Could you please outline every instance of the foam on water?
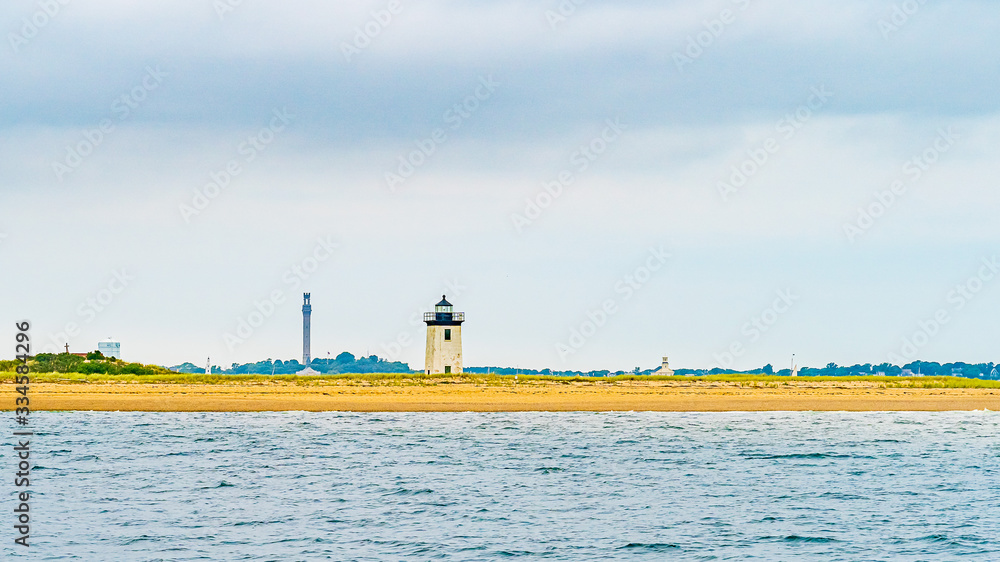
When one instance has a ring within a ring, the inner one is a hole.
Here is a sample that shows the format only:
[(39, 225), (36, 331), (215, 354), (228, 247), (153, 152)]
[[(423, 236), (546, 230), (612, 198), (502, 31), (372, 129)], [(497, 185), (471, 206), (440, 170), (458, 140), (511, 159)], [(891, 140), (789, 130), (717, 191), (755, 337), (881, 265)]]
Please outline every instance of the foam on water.
[[(814, 559), (819, 560), (1000, 559), (1000, 414), (979, 411), (934, 413), (468, 413), (33, 413), (32, 559), (47, 560), (427, 560), (664, 560)], [(3, 448), (7, 473), (14, 473), (9, 437)], [(4, 559), (24, 555), (7, 542), (2, 549)]]

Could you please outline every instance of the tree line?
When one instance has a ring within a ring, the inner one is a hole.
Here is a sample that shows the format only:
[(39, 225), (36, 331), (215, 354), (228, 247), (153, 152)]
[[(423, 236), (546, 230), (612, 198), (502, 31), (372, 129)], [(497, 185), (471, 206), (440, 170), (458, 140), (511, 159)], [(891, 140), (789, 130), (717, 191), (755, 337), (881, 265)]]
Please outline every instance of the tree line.
[[(414, 371), (405, 363), (385, 360), (374, 355), (358, 357), (348, 352), (343, 352), (332, 359), (312, 359), (309, 364), (310, 368), (322, 374), (397, 373), (410, 373)], [(252, 363), (232, 363), (228, 369), (214, 364), (211, 368), (212, 374), (296, 374), (307, 367), (296, 359), (285, 361), (268, 359)], [(173, 371), (184, 373), (204, 373), (206, 367), (187, 362), (169, 368)]]
[[(106, 357), (99, 351), (93, 351), (84, 356), (68, 353), (41, 353), (32, 357), (28, 364), (31, 373), (50, 373), (55, 372), (64, 373), (105, 374), (120, 375), (118, 374), (147, 375), (167, 373), (170, 371), (162, 367), (122, 361), (114, 357)], [(14, 370), (14, 366), (8, 367), (4, 363), (16, 363), (12, 362), (0, 361), (0, 372)]]
[[(901, 366), (888, 363), (874, 364), (869, 363), (846, 366), (829, 363), (823, 368), (802, 367), (797, 374), (802, 377), (815, 376), (831, 377), (850, 376), (952, 376), (993, 380), (1000, 380), (1000, 365), (993, 363), (946, 363), (915, 361)], [(43, 373), (123, 374), (144, 375), (171, 373), (204, 373), (205, 367), (189, 362), (169, 367), (127, 362), (94, 351), (83, 356), (66, 353), (44, 353), (34, 356), (28, 364), (32, 372)], [(417, 373), (404, 362), (386, 360), (373, 355), (358, 357), (348, 352), (344, 352), (331, 359), (313, 359), (308, 366), (321, 374)], [(589, 371), (540, 369), (513, 367), (470, 367), (463, 370), (468, 373), (510, 375), (515, 374), (578, 377), (604, 377), (620, 375), (655, 375), (658, 368), (644, 369), (637, 367), (630, 371), (593, 370)], [(212, 365), (212, 374), (295, 374), (305, 369), (305, 365), (294, 359), (286, 361), (267, 359), (262, 361), (241, 364), (232, 363), (228, 369)], [(706, 369), (675, 369), (674, 374), (680, 376), (696, 376), (730, 374), (754, 374), (790, 376), (790, 369), (776, 370), (769, 364), (757, 369), (740, 371), (720, 368)], [(20, 362), (12, 360), (0, 360), (0, 372), (12, 372)]]
[[(937, 362), (914, 361), (901, 366), (886, 363), (876, 364), (867, 363), (848, 366), (840, 366), (832, 362), (821, 368), (804, 367), (799, 370), (798, 376), (822, 376), (827, 377), (852, 376), (953, 376), (994, 380), (1000, 380), (1000, 366), (992, 362), (986, 363), (970, 363), (958, 362), (941, 364)], [(509, 375), (519, 374), (532, 375), (602, 377), (622, 375), (637, 375), (642, 376), (655, 375), (659, 367), (644, 369), (637, 367), (630, 371), (591, 370), (585, 371), (515, 368), (503, 367), (471, 367), (464, 370), (470, 373)], [(789, 368), (775, 371), (771, 363), (760, 368), (748, 370), (738, 370), (718, 368), (706, 369), (674, 369), (674, 376), (697, 376), (731, 374), (754, 374), (788, 376), (792, 373)]]

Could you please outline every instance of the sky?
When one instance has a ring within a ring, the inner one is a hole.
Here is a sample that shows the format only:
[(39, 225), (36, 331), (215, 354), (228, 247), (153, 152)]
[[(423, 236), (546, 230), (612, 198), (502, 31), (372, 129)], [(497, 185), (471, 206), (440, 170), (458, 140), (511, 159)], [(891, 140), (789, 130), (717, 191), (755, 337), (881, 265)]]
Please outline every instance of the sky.
[(165, 365), (301, 359), (301, 293), (312, 293), (312, 356), (352, 352), (423, 366), (425, 328), (419, 317), (444, 295), (468, 318), (463, 327), (464, 365), (570, 370), (651, 368), (667, 355), (673, 368), (736, 368), (813, 366), (912, 361), (999, 362), (1000, 234), (995, 222), (1000, 166), (1000, 4), (993, 2), (722, 0), (708, 2), (561, 0), (535, 2), (166, 0), (18, 1), (0, 6), (0, 321), (1, 356), (14, 356), (14, 322), (30, 320), (35, 351), (89, 351), (109, 336), (121, 342), (123, 359)]

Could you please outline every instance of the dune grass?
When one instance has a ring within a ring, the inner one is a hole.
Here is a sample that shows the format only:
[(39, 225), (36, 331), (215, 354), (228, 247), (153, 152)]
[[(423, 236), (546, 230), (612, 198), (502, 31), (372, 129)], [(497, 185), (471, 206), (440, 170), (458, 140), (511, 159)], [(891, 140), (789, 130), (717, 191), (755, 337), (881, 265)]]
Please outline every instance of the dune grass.
[[(466, 373), (456, 374), (393, 373), (297, 375), (258, 375), (188, 374), (178, 373), (143, 375), (125, 374), (121, 375), (99, 374), (53, 373), (31, 373), (31, 383), (66, 383), (201, 384), (266, 385), (271, 384), (303, 385), (428, 386), (443, 384), (474, 384), (492, 386), (510, 386), (516, 384), (585, 384), (603, 385), (636, 382), (675, 382), (698, 386), (722, 385), (749, 388), (776, 388), (802, 386), (811, 383), (837, 383), (884, 388), (1000, 388), (1000, 381), (973, 379), (958, 377), (888, 377), (866, 376), (842, 377), (795, 377), (748, 374), (730, 374), (693, 377), (681, 376), (655, 376), (624, 375), (612, 377), (566, 377), (535, 375), (518, 375), (517, 380), (511, 375)], [(16, 374), (8, 372), (0, 374), (0, 383), (12, 383)]]

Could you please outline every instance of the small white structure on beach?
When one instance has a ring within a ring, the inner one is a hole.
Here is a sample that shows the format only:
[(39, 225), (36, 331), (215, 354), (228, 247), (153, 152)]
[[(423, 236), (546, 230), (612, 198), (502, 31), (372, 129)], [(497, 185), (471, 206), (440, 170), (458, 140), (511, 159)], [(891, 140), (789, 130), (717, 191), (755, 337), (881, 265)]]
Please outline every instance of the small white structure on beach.
[(660, 368), (653, 372), (654, 375), (673, 376), (674, 372), (669, 366), (668, 357), (663, 355), (662, 359), (662, 363)]

